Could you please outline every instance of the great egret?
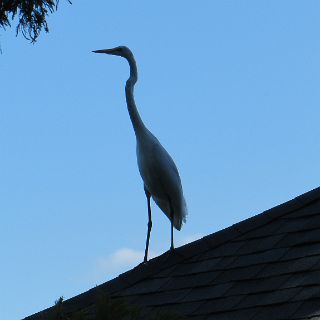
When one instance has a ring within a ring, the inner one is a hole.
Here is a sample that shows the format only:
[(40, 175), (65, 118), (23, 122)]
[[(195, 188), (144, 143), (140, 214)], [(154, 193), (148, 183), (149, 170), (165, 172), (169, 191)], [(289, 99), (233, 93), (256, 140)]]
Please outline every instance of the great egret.
[(174, 250), (173, 235), (173, 226), (179, 231), (186, 220), (187, 210), (182, 188), (181, 181), (177, 168), (171, 157), (158, 140), (146, 127), (141, 119), (136, 106), (134, 98), (134, 86), (137, 81), (137, 66), (133, 55), (129, 48), (123, 46), (119, 46), (111, 49), (95, 50), (94, 53), (102, 53), (124, 57), (128, 61), (130, 68), (130, 76), (126, 83), (125, 90), (127, 106), (130, 117), (136, 136), (136, 148), (138, 167), (144, 183), (144, 190), (147, 198), (148, 214), (148, 227), (145, 251), (144, 262), (147, 262), (149, 243), (152, 224), (150, 198), (151, 196), (155, 202), (171, 221), (171, 243), (170, 250)]

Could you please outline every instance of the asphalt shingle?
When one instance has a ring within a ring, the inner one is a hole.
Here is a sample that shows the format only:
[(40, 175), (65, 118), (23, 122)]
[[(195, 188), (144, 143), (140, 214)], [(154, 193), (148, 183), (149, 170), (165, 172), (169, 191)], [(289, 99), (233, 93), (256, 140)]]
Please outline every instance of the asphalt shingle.
[[(141, 320), (148, 318), (147, 314), (163, 310), (168, 310), (195, 320), (266, 320), (319, 319), (320, 313), (320, 187), (288, 202), (182, 247), (153, 259), (146, 264), (142, 264), (112, 280), (64, 302), (67, 312), (71, 313), (76, 310), (90, 310), (91, 317), (94, 312), (94, 300), (98, 291), (102, 291), (114, 298), (125, 297), (129, 303), (144, 307), (144, 315)], [(50, 309), (26, 318), (26, 320), (43, 320)]]

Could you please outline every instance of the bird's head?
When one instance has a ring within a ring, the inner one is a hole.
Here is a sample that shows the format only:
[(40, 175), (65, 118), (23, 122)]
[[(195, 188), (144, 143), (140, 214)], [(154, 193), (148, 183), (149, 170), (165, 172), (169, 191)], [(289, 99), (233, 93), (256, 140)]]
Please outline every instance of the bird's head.
[(96, 50), (92, 52), (97, 53), (103, 53), (113, 55), (115, 55), (123, 57), (127, 59), (132, 57), (133, 56), (131, 51), (128, 47), (124, 46), (119, 46), (114, 48), (108, 49)]

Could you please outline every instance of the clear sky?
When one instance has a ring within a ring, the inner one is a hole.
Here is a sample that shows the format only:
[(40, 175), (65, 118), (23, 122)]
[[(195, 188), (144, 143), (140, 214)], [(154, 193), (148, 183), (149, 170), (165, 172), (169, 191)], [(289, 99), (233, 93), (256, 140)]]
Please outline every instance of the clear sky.
[[(175, 233), (177, 245), (217, 231), (319, 186), (320, 50), (320, 1), (167, 1), (100, 1), (74, 1), (72, 6), (61, 0), (59, 11), (49, 18), (50, 34), (42, 34), (35, 46), (30, 44), (20, 36), (16, 39), (14, 30), (1, 31), (0, 80), (1, 95), (0, 104), (0, 253), (0, 318), (8, 320), (19, 319), (52, 305), (59, 296), (72, 297), (129, 269), (142, 260), (147, 226), (146, 201), (136, 163), (135, 138), (125, 105), (124, 86), (129, 70), (126, 61), (118, 57), (92, 54), (91, 50), (126, 45), (134, 52), (138, 64), (139, 81), (136, 87), (136, 101), (143, 120), (171, 154), (179, 169), (189, 210), (188, 220), (182, 231)], [(170, 246), (170, 224), (162, 212), (154, 206), (151, 248), (153, 256), (165, 252)]]

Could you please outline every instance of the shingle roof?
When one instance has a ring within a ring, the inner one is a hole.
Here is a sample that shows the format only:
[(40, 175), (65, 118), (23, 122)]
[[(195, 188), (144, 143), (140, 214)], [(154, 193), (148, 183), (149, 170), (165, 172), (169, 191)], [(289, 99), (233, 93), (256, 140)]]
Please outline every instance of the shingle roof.
[[(67, 313), (90, 307), (93, 303), (98, 289), (102, 290), (114, 297), (125, 297), (128, 302), (144, 306), (149, 310), (170, 310), (195, 320), (251, 320), (320, 319), (320, 187), (294, 199), (232, 226), (177, 249), (172, 253), (168, 252), (151, 260), (146, 264), (142, 264), (110, 281), (66, 301), (65, 305)], [(45, 319), (42, 312), (24, 319), (29, 320)]]

